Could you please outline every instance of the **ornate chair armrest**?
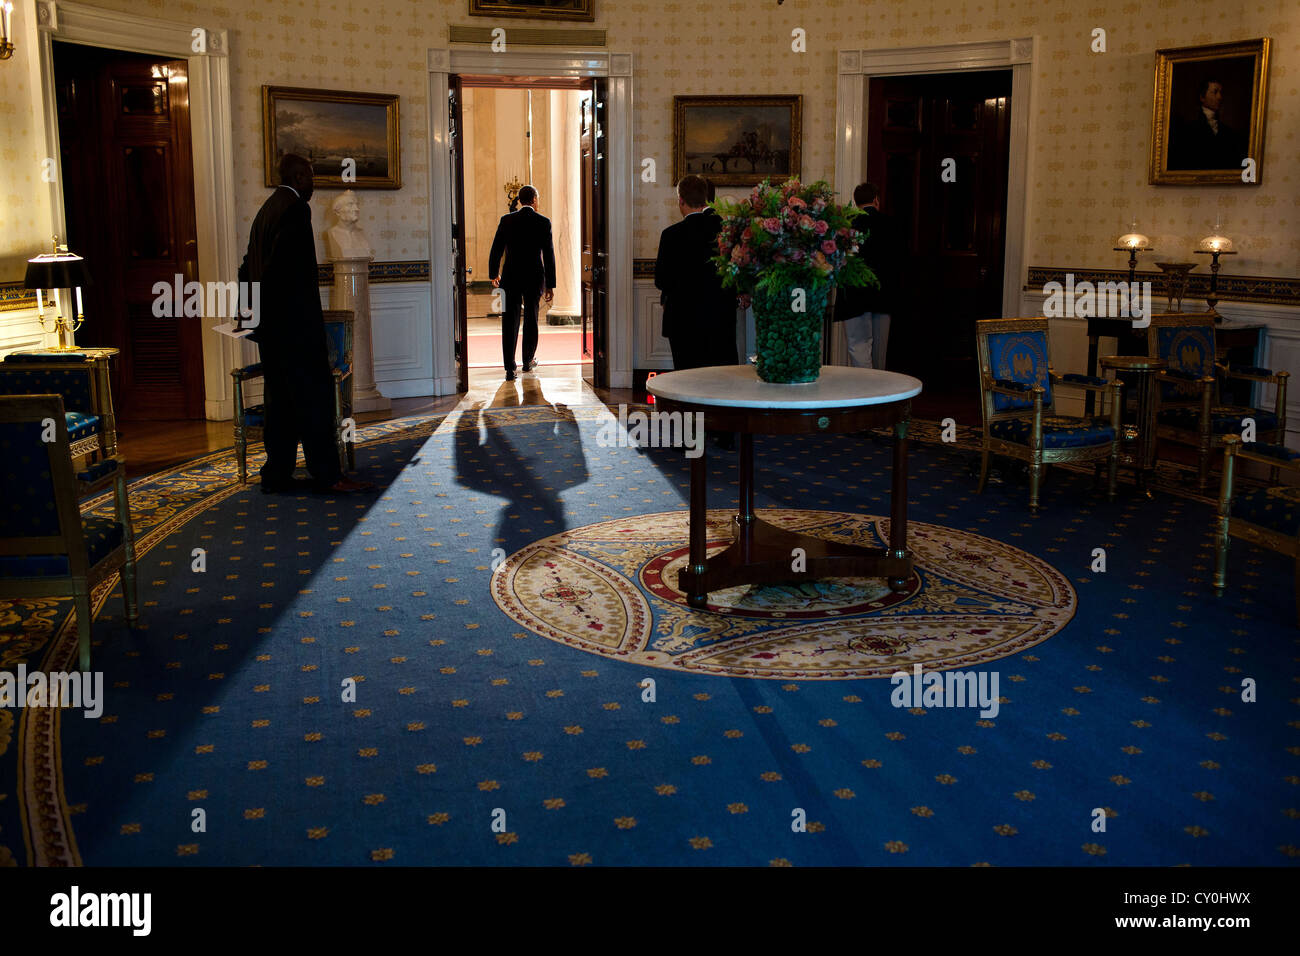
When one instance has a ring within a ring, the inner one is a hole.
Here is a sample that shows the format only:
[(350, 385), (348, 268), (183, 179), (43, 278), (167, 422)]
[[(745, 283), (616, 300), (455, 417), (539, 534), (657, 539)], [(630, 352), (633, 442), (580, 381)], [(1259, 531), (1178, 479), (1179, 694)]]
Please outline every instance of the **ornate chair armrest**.
[(1269, 368), (1228, 364), (1230, 365), (1217, 364), (1217, 368), (1225, 377), (1241, 380), (1255, 381), (1272, 384), (1279, 384), (1286, 378), (1290, 376), (1288, 371), (1275, 372)]
[(235, 369), (231, 371), (232, 378), (238, 381), (245, 381), (252, 378), (260, 377), (263, 373), (263, 364), (259, 362), (245, 367)]
[(1104, 378), (1096, 376), (1089, 376), (1077, 373), (1068, 373), (1061, 375), (1053, 375), (1053, 384), (1075, 387), (1093, 391), (1104, 391), (1112, 386), (1113, 382)]
[(1039, 397), (1045, 393), (1045, 389), (1041, 386), (1003, 379), (986, 380), (986, 388), (991, 391), (1018, 398)]
[(336, 382), (344, 380), (351, 376), (353, 371), (353, 366), (349, 365), (341, 368), (336, 366), (331, 367), (332, 374)]

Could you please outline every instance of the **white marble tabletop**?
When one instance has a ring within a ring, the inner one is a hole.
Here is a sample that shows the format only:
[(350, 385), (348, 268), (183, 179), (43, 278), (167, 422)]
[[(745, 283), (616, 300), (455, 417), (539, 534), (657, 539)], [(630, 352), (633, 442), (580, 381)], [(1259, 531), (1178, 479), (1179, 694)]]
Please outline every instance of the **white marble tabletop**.
[(889, 371), (836, 366), (822, 366), (817, 381), (804, 384), (775, 384), (759, 380), (755, 367), (747, 365), (698, 368), (664, 373), (647, 380), (647, 391), (660, 398), (686, 403), (728, 407), (776, 409), (825, 408), (864, 406), (907, 400), (922, 392), (922, 382), (914, 377)]

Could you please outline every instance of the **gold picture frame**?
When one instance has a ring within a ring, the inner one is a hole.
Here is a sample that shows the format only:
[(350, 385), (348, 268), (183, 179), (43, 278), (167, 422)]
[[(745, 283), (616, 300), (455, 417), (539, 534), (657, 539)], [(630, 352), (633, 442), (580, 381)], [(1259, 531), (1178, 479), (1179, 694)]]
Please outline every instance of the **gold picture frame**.
[(716, 186), (754, 186), (769, 177), (778, 182), (800, 177), (801, 171), (802, 96), (795, 95), (743, 95), (675, 96), (673, 100), (673, 183), (690, 174), (704, 175)]
[[(279, 156), (287, 152), (299, 153), (312, 161), (315, 173), (314, 183), (317, 188), (396, 189), (401, 187), (399, 95), (270, 86), (263, 86), (263, 125), (265, 186), (278, 186)], [(353, 160), (352, 178), (344, 178), (344, 159)]]
[(566, 21), (594, 21), (594, 0), (469, 0), (469, 15), (481, 17), (561, 20)]
[[(1260, 38), (1246, 41), (1157, 50), (1149, 163), (1150, 184), (1203, 185), (1257, 185), (1262, 179), (1270, 39)], [(1245, 162), (1253, 159), (1253, 169)]]

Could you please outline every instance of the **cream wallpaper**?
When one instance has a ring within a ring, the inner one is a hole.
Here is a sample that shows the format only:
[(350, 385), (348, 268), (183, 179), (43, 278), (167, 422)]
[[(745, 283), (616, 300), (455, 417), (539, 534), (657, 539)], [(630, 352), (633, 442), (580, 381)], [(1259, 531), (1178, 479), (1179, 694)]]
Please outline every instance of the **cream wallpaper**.
[[(836, 49), (904, 47), (1037, 35), (1040, 39), (1031, 144), (1028, 264), (1106, 268), (1119, 267), (1113, 240), (1134, 215), (1161, 254), (1186, 258), (1219, 213), (1241, 252), (1224, 272), (1300, 276), (1300, 9), (1293, 0), (1247, 0), (1243, 5), (1191, 0), (778, 0), (596, 0), (596, 26), (608, 30), (608, 49), (634, 53), (636, 154), (657, 159), (659, 182), (637, 186), (634, 255), (653, 257), (659, 231), (676, 217), (671, 184), (671, 100), (674, 93), (801, 93), (804, 97), (804, 179), (833, 176)], [(401, 191), (367, 191), (363, 197), (364, 224), (381, 260), (424, 259), (429, 255), (425, 49), (445, 45), (448, 22), (485, 26), (493, 21), (467, 16), (468, 0), (94, 0), (95, 5), (230, 30), (239, 225), (245, 233), (266, 191), (262, 183), (260, 87), (263, 83), (398, 93), (401, 97), (403, 183)], [(1261, 37), (1274, 39), (1262, 185), (1236, 188), (1149, 186), (1146, 171), (1155, 48)], [(38, 107), (30, 64), (31, 42), (23, 39), (15, 59), (0, 65), (0, 109), (6, 128), (0, 200), (0, 282), (19, 278), (21, 260), (41, 246), (47, 229), (30, 116)], [(1109, 53), (1090, 52), (1091, 30), (1106, 28)], [(17, 0), (16, 21), (31, 24), (33, 0)], [(807, 53), (791, 52), (792, 29), (807, 31)], [(318, 230), (333, 191), (314, 201)]]

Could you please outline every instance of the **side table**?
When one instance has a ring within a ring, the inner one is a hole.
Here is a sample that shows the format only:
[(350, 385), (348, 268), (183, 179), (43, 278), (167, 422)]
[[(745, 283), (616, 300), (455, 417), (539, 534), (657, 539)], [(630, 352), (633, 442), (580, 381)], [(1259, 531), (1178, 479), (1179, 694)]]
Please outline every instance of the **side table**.
[[(1139, 488), (1148, 498), (1152, 497), (1148, 481), (1154, 470), (1157, 439), (1157, 418), (1156, 373), (1166, 368), (1166, 363), (1161, 359), (1142, 356), (1112, 355), (1099, 359), (1101, 368), (1114, 370), (1124, 383), (1121, 446), (1118, 466), (1135, 471)], [(1130, 414), (1128, 397), (1131, 393), (1135, 396), (1134, 407)]]

